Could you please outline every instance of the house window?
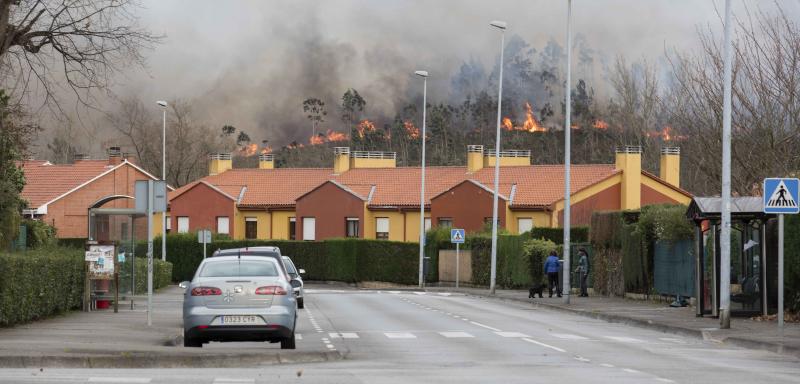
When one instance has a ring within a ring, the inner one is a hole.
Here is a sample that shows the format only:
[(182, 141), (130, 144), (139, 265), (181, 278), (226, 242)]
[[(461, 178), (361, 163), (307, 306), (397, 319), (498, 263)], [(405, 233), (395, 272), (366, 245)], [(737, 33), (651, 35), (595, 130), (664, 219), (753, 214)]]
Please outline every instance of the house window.
[(453, 222), (452, 218), (440, 218), (439, 217), (438, 222), (439, 227), (451, 227), (453, 226)]
[(380, 239), (387, 240), (389, 239), (389, 229), (390, 225), (389, 218), (376, 218), (376, 239)]
[(346, 221), (346, 237), (351, 238), (358, 238), (359, 236), (359, 219), (357, 218), (347, 218)]
[(257, 228), (258, 222), (256, 217), (245, 217), (245, 239), (257, 239)]
[(217, 233), (220, 234), (228, 234), (230, 233), (229, 228), (229, 217), (225, 216), (226, 217), (217, 217)]
[(171, 216), (166, 216), (166, 232), (168, 233), (170, 232), (172, 228), (171, 221)]
[(290, 217), (288, 226), (289, 240), (296, 240), (296, 218), (294, 217)]
[(189, 231), (189, 217), (178, 217), (177, 220), (178, 233), (188, 233)]
[(519, 218), (518, 221), (518, 233), (521, 234), (531, 231), (533, 227), (533, 219), (531, 218)]
[(424, 227), (426, 232), (431, 229), (432, 222), (430, 217), (426, 217), (424, 220)]
[(316, 240), (315, 237), (315, 217), (303, 217), (303, 241), (312, 241)]

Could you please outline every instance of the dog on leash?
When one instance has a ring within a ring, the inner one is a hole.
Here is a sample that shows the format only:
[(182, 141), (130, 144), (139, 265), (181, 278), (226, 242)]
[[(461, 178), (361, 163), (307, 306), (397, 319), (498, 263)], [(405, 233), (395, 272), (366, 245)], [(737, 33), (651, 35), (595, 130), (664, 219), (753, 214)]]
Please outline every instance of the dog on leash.
[(529, 289), (529, 298), (533, 298), (538, 294), (539, 298), (543, 298), (543, 293), (546, 288), (546, 284), (538, 284), (540, 285), (535, 285), (530, 288)]

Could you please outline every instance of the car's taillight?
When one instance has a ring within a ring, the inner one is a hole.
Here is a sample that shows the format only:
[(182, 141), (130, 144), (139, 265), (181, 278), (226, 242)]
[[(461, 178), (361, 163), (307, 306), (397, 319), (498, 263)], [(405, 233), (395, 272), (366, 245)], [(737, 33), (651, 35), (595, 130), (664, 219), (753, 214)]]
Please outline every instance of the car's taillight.
[(204, 296), (217, 295), (221, 295), (222, 293), (221, 289), (214, 287), (196, 287), (192, 289), (191, 294), (193, 296)]
[(258, 288), (257, 288), (255, 292), (256, 295), (286, 295), (287, 293), (285, 289), (283, 287), (279, 286), (263, 286)]

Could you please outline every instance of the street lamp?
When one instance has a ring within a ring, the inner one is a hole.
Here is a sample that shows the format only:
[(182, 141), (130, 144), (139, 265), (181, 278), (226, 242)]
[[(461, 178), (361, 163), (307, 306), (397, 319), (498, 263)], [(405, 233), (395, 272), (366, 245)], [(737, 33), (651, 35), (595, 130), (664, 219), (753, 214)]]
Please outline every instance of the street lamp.
[(494, 183), (493, 206), (492, 229), (491, 254), (490, 289), (491, 294), (495, 293), (496, 285), (497, 236), (498, 226), (498, 202), (499, 178), (500, 150), (501, 130), (500, 132), (501, 120), (502, 88), (503, 78), (504, 33), (507, 27), (506, 22), (500, 21), (491, 21), (490, 26), (500, 29), (501, 35), (499, 85), (497, 115), (495, 153), (495, 166)]
[(567, 19), (567, 29), (566, 34), (567, 44), (566, 48), (567, 52), (565, 96), (565, 153), (565, 187), (563, 218), (563, 264), (562, 269), (563, 279), (562, 290), (564, 303), (569, 305), (571, 288), (570, 281), (570, 260), (571, 254), (570, 250), (571, 210), (571, 105), (571, 12), (571, 0), (568, 0)]
[[(732, 70), (731, 63), (732, 59), (731, 42), (731, 0), (725, 0), (724, 39), (723, 110), (722, 150), (721, 205), (720, 256), (721, 269), (720, 278), (720, 285), (719, 316), (721, 329), (730, 329), (730, 265), (731, 207), (731, 110), (732, 98), (731, 94)], [(779, 309), (784, 305), (781, 299), (782, 292), (779, 296)], [(784, 325), (782, 316), (778, 320), (780, 326)], [(778, 279), (783, 279), (781, 274)], [(779, 284), (779, 290), (783, 286)], [(778, 313), (782, 315), (781, 309)]]
[[(167, 105), (168, 105), (166, 101), (157, 101), (157, 105), (159, 105), (162, 109), (162, 125), (163, 129), (162, 134), (162, 179), (166, 184), (166, 113), (166, 109)], [(161, 222), (162, 232), (162, 261), (166, 261), (166, 240), (167, 242), (166, 233), (166, 210), (162, 214)]]
[(420, 226), (419, 249), (419, 287), (424, 288), (424, 276), (423, 272), (424, 254), (425, 235), (424, 216), (424, 204), (425, 200), (424, 196), (425, 186), (425, 146), (426, 124), (426, 96), (428, 71), (417, 70), (414, 74), (423, 78), (423, 106), (422, 129), (421, 139), (422, 143), (421, 150), (421, 180), (420, 203)]

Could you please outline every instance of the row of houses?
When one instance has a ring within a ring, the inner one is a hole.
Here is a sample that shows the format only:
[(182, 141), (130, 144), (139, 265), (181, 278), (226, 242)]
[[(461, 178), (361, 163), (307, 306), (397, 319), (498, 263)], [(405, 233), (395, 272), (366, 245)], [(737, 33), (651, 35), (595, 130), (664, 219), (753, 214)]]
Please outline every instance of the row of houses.
[[(233, 168), (231, 154), (209, 155), (209, 172), (207, 176), (169, 192), (168, 231), (190, 233), (205, 228), (238, 239), (289, 239), (310, 241), (347, 237), (415, 242), (419, 239), (421, 167), (396, 167), (396, 154), (392, 152), (352, 151), (346, 147), (335, 147), (333, 166), (326, 168), (276, 168), (273, 155), (260, 155), (258, 168)], [(523, 233), (534, 227), (559, 227), (563, 219), (564, 165), (532, 165), (530, 150), (505, 150), (498, 154), (479, 145), (466, 147), (468, 163), (463, 166), (427, 167), (424, 200), (425, 226), (453, 226), (476, 232), (491, 220), (495, 162), (500, 163), (499, 198), (499, 225), (512, 233)], [(22, 194), (30, 204), (25, 213), (57, 227), (59, 237), (87, 237), (87, 208), (112, 195), (132, 196), (135, 180), (157, 179), (117, 150), (111, 150), (108, 160), (79, 160), (70, 165), (55, 165), (45, 161), (27, 161), (22, 164), (28, 182)], [(688, 204), (692, 196), (680, 187), (680, 150), (675, 147), (662, 148), (659, 176), (645, 171), (641, 167), (641, 146), (617, 147), (614, 164), (572, 165), (571, 170), (571, 221), (575, 226), (588, 225), (592, 213), (601, 210), (637, 209), (645, 205), (661, 203)], [(132, 208), (132, 199), (118, 199), (107, 203), (115, 207)], [(161, 225), (156, 225), (153, 232), (160, 233)], [(114, 232), (117, 228), (98, 231)]]

